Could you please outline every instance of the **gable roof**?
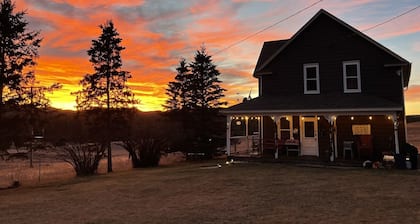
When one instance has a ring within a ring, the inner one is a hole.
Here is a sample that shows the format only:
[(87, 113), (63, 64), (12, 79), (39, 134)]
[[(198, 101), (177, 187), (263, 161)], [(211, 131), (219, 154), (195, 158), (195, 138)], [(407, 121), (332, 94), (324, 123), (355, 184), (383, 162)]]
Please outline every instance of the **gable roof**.
[(254, 73), (255, 74), (258, 69), (273, 55), (275, 54), (278, 49), (279, 49), (289, 41), (291, 39), (286, 39), (284, 40), (270, 41), (264, 42), (262, 49), (260, 54), (255, 68)]
[(387, 53), (401, 62), (400, 64), (388, 65), (385, 66), (399, 66), (403, 67), (404, 82), (404, 86), (407, 88), (411, 72), (411, 63), (409, 62), (392, 51), (358, 30), (323, 9), (321, 9), (302, 27), (288, 40), (281, 40), (277, 41), (265, 42), (256, 66), (253, 76), (257, 77), (264, 74), (264, 69), (288, 46), (308, 27), (321, 15), (325, 15), (331, 19), (337, 22), (348, 29), (352, 32), (369, 42), (376, 46)]

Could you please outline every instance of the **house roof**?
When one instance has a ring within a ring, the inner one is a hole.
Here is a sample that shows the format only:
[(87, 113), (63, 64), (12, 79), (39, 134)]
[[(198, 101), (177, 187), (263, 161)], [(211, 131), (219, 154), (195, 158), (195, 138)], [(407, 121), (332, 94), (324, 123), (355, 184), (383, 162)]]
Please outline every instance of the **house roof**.
[(346, 113), (353, 112), (391, 112), (400, 111), (403, 109), (400, 104), (384, 99), (370, 95), (360, 94), (324, 95), (313, 94), (315, 95), (307, 95), (291, 96), (284, 95), (273, 97), (258, 97), (230, 107), (221, 111), (222, 113), (229, 114), (262, 114), (283, 113), (287, 114), (296, 113), (310, 113), (333, 112), (342, 112)]
[(253, 75), (257, 77), (264, 74), (264, 69), (285, 49), (308, 27), (321, 15), (325, 15), (337, 22), (351, 31), (357, 35), (378, 47), (387, 53), (401, 62), (402, 63), (391, 65), (384, 65), (389, 67), (394, 66), (403, 67), (404, 82), (404, 86), (407, 87), (411, 73), (411, 63), (392, 51), (358, 30), (323, 9), (321, 9), (301, 28), (288, 40), (282, 40), (265, 42), (259, 58)]
[(282, 40), (270, 41), (264, 42), (263, 46), (256, 65), (254, 73), (255, 75), (255, 73), (271, 56), (275, 54), (278, 49), (279, 49), (289, 41), (291, 39), (284, 39), (286, 40)]

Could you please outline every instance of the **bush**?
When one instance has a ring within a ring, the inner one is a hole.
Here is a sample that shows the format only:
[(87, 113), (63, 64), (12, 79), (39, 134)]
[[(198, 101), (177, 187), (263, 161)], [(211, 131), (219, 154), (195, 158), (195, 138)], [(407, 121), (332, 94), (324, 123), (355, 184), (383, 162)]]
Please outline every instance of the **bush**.
[(128, 140), (123, 142), (122, 146), (128, 151), (130, 156), (132, 160), (132, 164), (133, 168), (158, 166), (161, 156), (164, 152), (165, 147), (164, 140), (159, 139), (155, 138), (141, 138), (137, 140)]
[(69, 163), (73, 167), (76, 172), (76, 176), (87, 176), (96, 174), (97, 172), (100, 160), (105, 157), (105, 152), (106, 148), (101, 146), (100, 144), (78, 144), (74, 145), (67, 145), (63, 147), (60, 156), (65, 162)]

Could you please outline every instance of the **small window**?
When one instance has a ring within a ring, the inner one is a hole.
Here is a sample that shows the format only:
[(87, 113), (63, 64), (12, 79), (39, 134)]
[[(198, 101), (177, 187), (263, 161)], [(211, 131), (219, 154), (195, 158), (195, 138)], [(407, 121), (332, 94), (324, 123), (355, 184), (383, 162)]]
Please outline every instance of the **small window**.
[(307, 137), (315, 137), (315, 133), (314, 129), (315, 125), (313, 121), (307, 122), (305, 120), (304, 125), (304, 136)]
[(234, 118), (236, 119), (232, 119), (231, 124), (231, 135), (232, 137), (239, 136), (246, 136), (246, 123), (245, 125), (246, 120), (243, 118)]
[(283, 140), (291, 139), (291, 125), (290, 118), (286, 117), (281, 117), (280, 120), (280, 139)]
[(318, 94), (320, 93), (319, 82), (319, 67), (318, 63), (315, 63), (311, 64), (304, 64), (304, 94)]
[(256, 117), (252, 117), (248, 119), (248, 135), (257, 135), (259, 131), (259, 121)]
[(347, 93), (359, 93), (361, 92), (361, 88), (360, 67), (360, 62), (358, 61), (345, 61), (347, 62), (343, 62), (343, 76), (344, 92)]

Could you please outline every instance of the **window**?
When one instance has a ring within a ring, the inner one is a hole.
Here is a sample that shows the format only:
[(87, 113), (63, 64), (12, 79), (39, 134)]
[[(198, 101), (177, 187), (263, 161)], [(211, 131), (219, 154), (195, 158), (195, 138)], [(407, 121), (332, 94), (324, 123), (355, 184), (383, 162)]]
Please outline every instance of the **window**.
[(248, 119), (248, 135), (258, 135), (259, 131), (259, 119), (256, 117), (252, 117)]
[(283, 140), (291, 139), (291, 118), (287, 117), (281, 117), (280, 120), (280, 139)]
[(304, 124), (304, 137), (315, 137), (315, 123), (312, 121), (305, 121)]
[(358, 61), (346, 61), (344, 62), (343, 63), (343, 76), (344, 92), (347, 93), (357, 93), (361, 92), (361, 88), (360, 67), (360, 62)]
[(304, 94), (318, 94), (320, 93), (319, 82), (319, 67), (318, 63), (315, 63), (311, 64), (304, 64)]
[(233, 119), (232, 118), (231, 125), (231, 135), (232, 137), (239, 136), (246, 136), (246, 123), (245, 125), (246, 120), (244, 118), (238, 117)]

